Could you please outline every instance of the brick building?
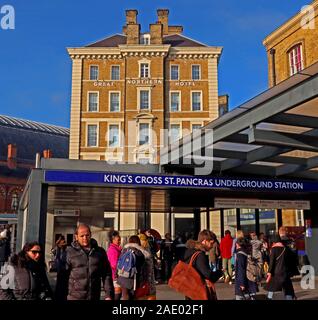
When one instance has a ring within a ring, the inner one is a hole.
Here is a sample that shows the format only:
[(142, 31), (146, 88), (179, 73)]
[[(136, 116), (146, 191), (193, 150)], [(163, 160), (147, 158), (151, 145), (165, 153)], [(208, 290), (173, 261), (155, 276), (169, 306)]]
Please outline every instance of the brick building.
[(22, 193), (31, 169), (35, 167), (36, 153), (39, 153), (44, 157), (68, 158), (69, 130), (61, 127), (49, 125), (27, 120), (18, 119), (11, 117), (0, 115), (0, 224), (16, 222), (16, 213), (19, 199)]
[[(228, 96), (218, 97), (218, 63), (222, 51), (221, 47), (209, 46), (184, 36), (182, 26), (169, 26), (168, 21), (169, 10), (165, 9), (158, 9), (158, 22), (149, 25), (149, 32), (141, 34), (141, 27), (137, 20), (138, 10), (126, 10), (126, 23), (121, 34), (116, 34), (84, 47), (67, 49), (73, 64), (72, 83), (70, 150), (70, 159), (99, 160), (111, 160), (129, 163), (159, 163), (159, 148), (208, 123), (227, 111)], [(161, 129), (169, 129), (169, 134), (164, 140)]]
[(318, 40), (318, 1), (314, 0), (309, 6), (305, 7), (298, 13), (274, 31), (264, 39), (263, 43), (266, 48), (268, 59), (268, 64), (269, 86), (271, 87), (296, 74), (318, 61), (317, 38)]

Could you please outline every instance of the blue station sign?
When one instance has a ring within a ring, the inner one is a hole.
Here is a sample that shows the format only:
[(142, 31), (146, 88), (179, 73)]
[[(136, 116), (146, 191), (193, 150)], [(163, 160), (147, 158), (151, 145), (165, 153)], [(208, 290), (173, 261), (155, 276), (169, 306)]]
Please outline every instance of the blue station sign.
[(318, 182), (307, 181), (270, 179), (258, 179), (223, 177), (199, 176), (164, 175), (144, 174), (121, 173), (113, 172), (94, 172), (74, 171), (52, 170), (45, 170), (45, 183), (98, 184), (113, 186), (131, 186), (154, 187), (167, 187), (208, 189), (245, 190), (264, 191), (287, 192), (313, 192), (318, 191)]

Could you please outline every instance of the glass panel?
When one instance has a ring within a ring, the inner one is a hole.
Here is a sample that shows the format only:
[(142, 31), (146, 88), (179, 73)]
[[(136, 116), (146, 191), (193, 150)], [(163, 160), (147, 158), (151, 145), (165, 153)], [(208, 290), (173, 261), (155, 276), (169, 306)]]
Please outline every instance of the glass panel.
[(111, 106), (110, 111), (114, 112), (119, 111), (119, 93), (111, 93), (110, 98)]
[(200, 111), (201, 109), (201, 93), (199, 92), (192, 92), (192, 110), (195, 111)]
[(180, 140), (180, 125), (171, 125), (171, 132), (170, 130), (171, 136), (171, 142), (174, 142), (178, 140), (179, 138)]
[(98, 66), (90, 66), (90, 80), (98, 80)]
[(97, 126), (95, 125), (88, 125), (88, 146), (97, 146)]
[(145, 63), (143, 63), (139, 66), (141, 67), (141, 71), (140, 74), (141, 78), (148, 78), (149, 76), (149, 64)]
[(260, 233), (264, 233), (267, 239), (267, 240), (271, 240), (276, 231), (276, 210), (274, 209), (259, 209), (260, 227)]
[(119, 146), (119, 126), (117, 125), (110, 125), (109, 128), (109, 146), (111, 147), (115, 147)]
[(178, 92), (172, 92), (171, 95), (171, 111), (179, 111), (180, 95)]
[(119, 80), (120, 78), (120, 67), (118, 66), (112, 66), (111, 75), (111, 79), (114, 80)]
[(217, 211), (210, 211), (210, 217), (209, 215), (210, 223), (210, 230), (214, 232), (216, 235), (219, 241), (220, 241), (221, 237), (221, 214), (219, 210), (215, 210)]
[(98, 93), (89, 93), (89, 111), (90, 111), (94, 112), (98, 110)]
[(199, 124), (193, 124), (192, 127), (192, 132), (196, 130), (202, 129), (200, 128), (203, 127)]
[(174, 65), (176, 66), (171, 66), (171, 80), (178, 80), (179, 78), (179, 66)]
[[(237, 229), (236, 218), (236, 209), (225, 209), (224, 212), (224, 231), (229, 230), (231, 231), (232, 237), (234, 237)], [(222, 237), (224, 236), (223, 234)]]
[(241, 230), (245, 233), (243, 234), (247, 235), (251, 232), (255, 232), (255, 209), (241, 209), (240, 212), (240, 218)]
[(195, 80), (200, 80), (200, 67), (199, 65), (195, 65), (193, 66), (192, 67), (192, 79)]
[(139, 145), (143, 145), (149, 143), (149, 124), (140, 124), (139, 129)]
[(140, 92), (140, 109), (142, 110), (149, 109), (149, 91), (143, 90), (141, 91)]

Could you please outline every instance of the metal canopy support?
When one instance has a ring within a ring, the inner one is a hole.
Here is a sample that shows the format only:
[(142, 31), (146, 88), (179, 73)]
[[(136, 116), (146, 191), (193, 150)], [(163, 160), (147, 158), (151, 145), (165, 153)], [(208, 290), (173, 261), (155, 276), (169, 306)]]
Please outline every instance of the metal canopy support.
[(284, 113), (282, 114), (278, 114), (274, 116), (265, 121), (270, 123), (287, 125), (294, 126), (298, 126), (318, 129), (318, 124), (317, 117), (313, 117), (295, 114), (290, 114)]
[(276, 174), (277, 176), (286, 175), (292, 173), (294, 173), (309, 170), (313, 168), (318, 167), (318, 157), (315, 157), (307, 159), (303, 159), (301, 160), (306, 160), (306, 164), (305, 165), (303, 164), (298, 165), (292, 164), (281, 166), (277, 168), (276, 169)]
[(294, 148), (302, 150), (313, 151), (313, 152), (318, 151), (318, 141), (317, 136), (313, 136), (304, 134), (284, 133), (272, 131), (257, 129), (255, 127), (251, 128), (248, 135), (249, 139), (249, 143), (263, 144), (272, 145), (278, 145), (284, 147)]

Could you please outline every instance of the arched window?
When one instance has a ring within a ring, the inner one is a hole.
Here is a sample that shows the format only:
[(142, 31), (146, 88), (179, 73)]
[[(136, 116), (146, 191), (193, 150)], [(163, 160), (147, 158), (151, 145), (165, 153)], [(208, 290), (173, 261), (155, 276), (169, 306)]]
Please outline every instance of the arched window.
[(303, 59), (302, 44), (297, 44), (288, 51), (289, 63), (290, 72), (290, 76), (291, 76), (303, 70), (304, 66)]

